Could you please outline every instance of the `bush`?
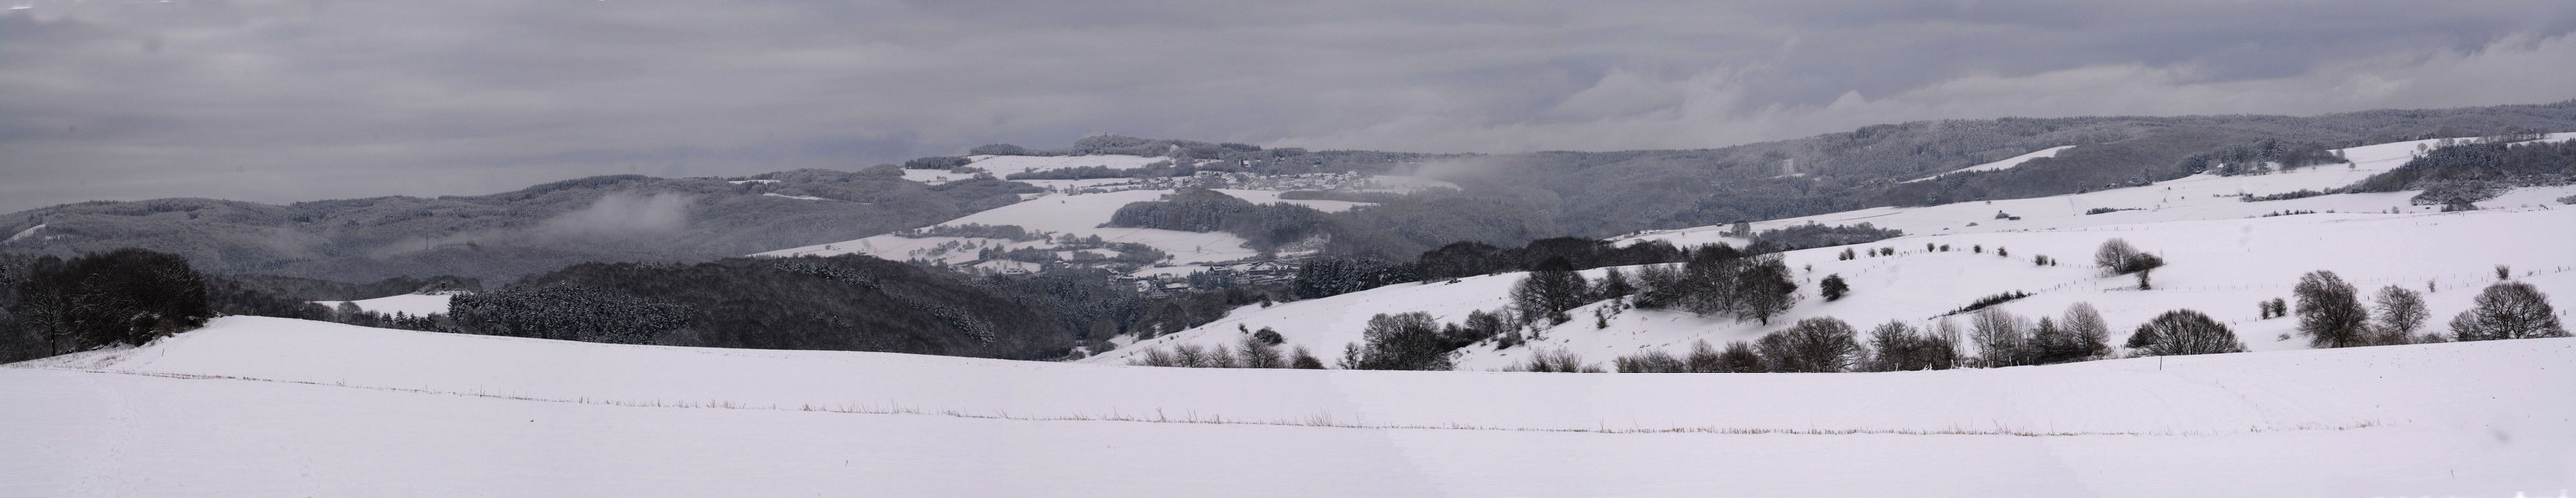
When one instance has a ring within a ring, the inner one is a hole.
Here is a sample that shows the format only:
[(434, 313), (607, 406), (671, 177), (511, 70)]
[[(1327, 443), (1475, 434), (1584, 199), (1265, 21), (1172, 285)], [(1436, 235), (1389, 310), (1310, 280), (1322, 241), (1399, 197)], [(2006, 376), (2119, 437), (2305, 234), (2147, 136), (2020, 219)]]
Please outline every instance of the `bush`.
[(1276, 345), (1282, 343), (1284, 339), (1280, 334), (1270, 327), (1265, 326), (1252, 334), (1253, 338), (1267, 345)]
[(1595, 373), (1604, 371), (1597, 366), (1585, 363), (1579, 355), (1570, 351), (1560, 349), (1537, 351), (1525, 362), (1506, 369), (1514, 371)]
[(1509, 295), (1523, 318), (1533, 321), (1545, 317), (1551, 323), (1562, 323), (1571, 319), (1565, 312), (1589, 301), (1589, 286), (1584, 277), (1572, 270), (1570, 264), (1561, 258), (1548, 260), (1537, 270), (1530, 273), (1512, 287)]
[(1306, 369), (1322, 369), (1327, 367), (1318, 357), (1314, 356), (1307, 347), (1300, 345), (1294, 348), (1290, 364), (1291, 368)]
[(2097, 250), (2094, 263), (2107, 275), (2118, 275), (2148, 271), (2161, 266), (2163, 262), (2160, 258), (2138, 250), (2122, 239), (2114, 238), (2103, 243)]
[(1763, 356), (1758, 352), (1752, 344), (1742, 341), (1733, 341), (1717, 357), (1718, 371), (1729, 373), (1750, 373), (1771, 371)]
[(1977, 311), (1996, 305), (2030, 296), (2030, 293), (2021, 291), (2011, 291), (1982, 297), (1970, 303), (1946, 312), (1941, 316), (1948, 316)]
[(1236, 359), (1236, 365), (1247, 368), (1283, 368), (1289, 366), (1287, 361), (1272, 343), (1253, 336), (1245, 336), (1239, 345), (1238, 354), (1234, 355)]
[(2245, 347), (2230, 328), (2197, 311), (2178, 309), (2161, 314), (2138, 327), (2126, 343), (2143, 355), (2175, 355), (2238, 352), (2244, 351)]
[(1427, 312), (1407, 312), (1395, 314), (1377, 314), (1370, 319), (1364, 333), (1366, 345), (1356, 344), (1347, 349), (1341, 368), (1396, 370), (1446, 370), (1451, 368), (1450, 350), (1441, 334), (1441, 325)]
[(30, 263), (17, 291), (18, 300), (9, 312), (42, 343), (33, 348), (48, 355), (122, 343), (135, 345), (202, 326), (214, 314), (207, 295), (206, 278), (191, 268), (187, 259), (178, 255), (130, 248), (99, 254), (88, 254), (65, 261), (47, 255)]
[(1692, 348), (1684, 360), (1687, 370), (1694, 373), (1709, 373), (1724, 372), (1722, 364), (1722, 353), (1705, 340), (1695, 340)]
[(1847, 323), (1831, 317), (1818, 317), (1801, 320), (1789, 329), (1767, 335), (1758, 343), (1758, 349), (1773, 371), (1788, 372), (1836, 372), (1848, 370), (1859, 351), (1855, 330)]
[(1849, 287), (1845, 280), (1836, 273), (1825, 278), (1820, 284), (1820, 294), (1828, 301), (1837, 301), (1848, 294)]
[(1625, 373), (1688, 373), (1691, 367), (1685, 361), (1659, 349), (1650, 349), (1641, 352), (1619, 357), (1614, 360), (1618, 372)]
[(2546, 295), (2530, 284), (2521, 282), (2501, 282), (2488, 286), (2476, 299), (2472, 308), (2457, 315), (2449, 322), (2455, 338), (2462, 341), (2546, 337), (2565, 337), (2570, 333), (2563, 327)]
[(2368, 312), (2359, 302), (2356, 289), (2331, 271), (2313, 271), (2303, 276), (2292, 292), (2298, 300), (2297, 311), (2300, 322), (2298, 331), (2309, 338), (2313, 347), (2342, 347), (2366, 344)]

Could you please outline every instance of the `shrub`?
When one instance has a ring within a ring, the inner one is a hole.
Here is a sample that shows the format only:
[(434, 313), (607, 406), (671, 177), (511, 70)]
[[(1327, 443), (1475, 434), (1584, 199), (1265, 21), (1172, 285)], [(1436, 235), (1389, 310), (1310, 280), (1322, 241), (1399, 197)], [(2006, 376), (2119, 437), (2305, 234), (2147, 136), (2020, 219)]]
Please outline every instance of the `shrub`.
[(1588, 302), (1589, 286), (1584, 277), (1572, 270), (1572, 265), (1559, 257), (1545, 262), (1514, 285), (1509, 295), (1525, 319), (1536, 320), (1543, 317), (1551, 323), (1562, 323), (1571, 319), (1564, 312)]
[(1618, 372), (1625, 373), (1686, 373), (1690, 371), (1688, 363), (1659, 349), (1650, 349), (1645, 351), (1619, 357), (1614, 360)]
[(1290, 364), (1291, 368), (1306, 369), (1321, 369), (1326, 368), (1325, 364), (1317, 357), (1312, 354), (1310, 350), (1302, 345), (1294, 348)]
[(1149, 348), (1140, 355), (1129, 360), (1131, 365), (1156, 366), (1185, 366), (1174, 354), (1161, 348)]
[(1836, 372), (1848, 370), (1859, 351), (1855, 330), (1847, 323), (1831, 317), (1818, 317), (1801, 320), (1789, 329), (1767, 335), (1757, 345), (1764, 359), (1774, 371), (1789, 372)]
[(1603, 372), (1598, 366), (1585, 363), (1579, 355), (1570, 351), (1560, 349), (1536, 351), (1526, 362), (1507, 368), (1514, 371), (1549, 372)]
[(1210, 367), (1213, 359), (1204, 348), (1194, 344), (1182, 344), (1174, 346), (1173, 352), (1174, 366), (1193, 367)]
[(1724, 372), (1722, 365), (1722, 355), (1720, 351), (1705, 340), (1696, 340), (1684, 360), (1687, 370), (1694, 373), (1709, 373)]
[(1995, 305), (2030, 296), (2030, 293), (2021, 291), (2013, 291), (1982, 297), (1964, 306), (1946, 312), (1941, 316), (1949, 316), (1981, 310)]
[(2231, 329), (2199, 312), (2186, 309), (2177, 309), (2161, 314), (2138, 327), (2127, 342), (2128, 346), (2148, 355), (2173, 355), (2238, 352), (2246, 348)]
[(1270, 327), (1265, 326), (1252, 334), (1253, 338), (1266, 345), (1276, 345), (1281, 344), (1284, 340), (1283, 336)]
[(1820, 294), (1828, 301), (1837, 301), (1848, 294), (1849, 287), (1845, 280), (1837, 274), (1830, 275), (1820, 282)]
[(1237, 365), (1246, 368), (1282, 368), (1288, 366), (1287, 361), (1273, 344), (1252, 336), (1245, 336), (1239, 346), (1239, 353), (1235, 355)]
[(2458, 341), (2568, 336), (2569, 332), (2563, 327), (2546, 295), (2530, 284), (2521, 282), (2499, 282), (2488, 287), (2476, 297), (2474, 306), (2451, 319), (2450, 327)]
[(1763, 357), (1752, 344), (1742, 341), (1733, 341), (1718, 356), (1717, 360), (1719, 372), (1736, 373), (1744, 373), (1765, 372), (1770, 370)]
[(2160, 258), (2140, 251), (2122, 239), (2114, 238), (2103, 243), (2097, 250), (2094, 263), (2107, 275), (2119, 275), (2147, 271), (2162, 266), (2163, 262)]
[(1354, 345), (1347, 350), (1341, 366), (1345, 368), (1403, 370), (1446, 370), (1451, 368), (1450, 349), (1441, 334), (1441, 326), (1430, 314), (1422, 312), (1407, 312), (1395, 314), (1379, 314), (1372, 317), (1364, 331), (1366, 345)]

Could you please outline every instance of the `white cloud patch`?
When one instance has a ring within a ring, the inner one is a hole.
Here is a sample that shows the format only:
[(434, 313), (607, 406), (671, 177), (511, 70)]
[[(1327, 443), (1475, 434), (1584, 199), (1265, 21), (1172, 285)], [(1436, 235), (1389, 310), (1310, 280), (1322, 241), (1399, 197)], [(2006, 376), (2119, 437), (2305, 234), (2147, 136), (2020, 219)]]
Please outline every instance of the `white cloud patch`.
[(690, 209), (697, 200), (692, 196), (670, 193), (658, 193), (648, 196), (626, 193), (613, 193), (604, 196), (587, 207), (550, 218), (540, 224), (539, 233), (561, 237), (606, 238), (639, 237), (675, 233), (685, 228), (690, 221)]

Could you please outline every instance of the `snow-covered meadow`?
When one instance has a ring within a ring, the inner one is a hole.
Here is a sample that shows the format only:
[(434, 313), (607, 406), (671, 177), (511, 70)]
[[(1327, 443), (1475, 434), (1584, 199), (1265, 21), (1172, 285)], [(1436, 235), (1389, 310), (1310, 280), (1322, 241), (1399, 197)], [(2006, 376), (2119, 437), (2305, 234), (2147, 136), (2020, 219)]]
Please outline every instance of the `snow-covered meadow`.
[[(1530, 346), (1497, 349), (1491, 341), (1460, 350), (1459, 368), (1498, 369), (1523, 362), (1540, 350), (1566, 350), (1598, 363), (1651, 348), (1682, 354), (1696, 341), (1749, 341), (1807, 317), (1832, 316), (1863, 328), (1893, 320), (1929, 327), (1944, 313), (1983, 297), (2017, 290), (2034, 294), (2000, 307), (2023, 316), (2057, 315), (2076, 301), (2094, 304), (2113, 325), (2116, 345), (2138, 324), (2169, 309), (2196, 309), (2226, 323), (2254, 350), (2307, 348), (2305, 339), (2293, 336), (2296, 318), (2261, 319), (2257, 301), (2287, 297), (2303, 273), (2331, 270), (2367, 293), (2389, 284), (2423, 292), (2433, 318), (2427, 326), (2438, 332), (2450, 316), (2467, 309), (2500, 264), (2555, 298), (2563, 313), (2576, 307), (2576, 208), (2552, 201), (2576, 193), (2576, 187), (2518, 189), (2474, 212), (2441, 213), (2431, 207), (2407, 205), (2412, 192), (2334, 195), (2270, 202), (2241, 202), (2237, 196), (2336, 188), (2403, 164), (2416, 142), (2346, 149), (2355, 164), (2257, 176), (2195, 176), (2147, 186), (2054, 197), (1909, 208), (1881, 208), (1751, 224), (1754, 231), (1806, 223), (1875, 225), (1902, 229), (1909, 235), (1858, 247), (1897, 249), (1898, 255), (1838, 259), (1845, 246), (1786, 252), (1782, 257), (1798, 275), (1803, 301), (1769, 324), (1661, 310), (1627, 310), (1598, 321), (1593, 313), (1606, 302), (1573, 310), (1576, 320), (1545, 330)], [(1367, 320), (1375, 314), (1421, 311), (1447, 322), (1462, 321), (1469, 311), (1502, 309), (1520, 272), (1444, 281), (1402, 284), (1321, 299), (1241, 308), (1210, 324), (1143, 340), (1086, 360), (1119, 364), (1147, 350), (1187, 343), (1210, 347), (1235, 344), (1250, 331), (1268, 327), (1280, 332), (1288, 347), (1303, 346), (1328, 359), (1360, 340)], [(2161, 256), (2169, 265), (2153, 272), (2153, 290), (2138, 290), (2134, 276), (2103, 277), (2089, 264), (2096, 248), (2114, 237)], [(1620, 243), (1659, 240), (1685, 246), (1719, 242), (1742, 244), (1721, 226), (1645, 233), (1621, 239)], [(1828, 275), (1841, 275), (1853, 287), (1850, 296), (1830, 303), (1817, 295), (1817, 284)], [(2109, 205), (2146, 209), (2087, 215), (2089, 209)], [(2054, 267), (2034, 264), (2040, 254), (2062, 261)], [(1600, 278), (1610, 269), (1584, 271), (1587, 278)], [(1996, 220), (1998, 210), (2023, 219)]]
[(2576, 339), (2519, 340), (2114, 360), (2031, 367), (1847, 374), (1582, 374), (1157, 368), (868, 353), (628, 346), (390, 330), (281, 319), (235, 317), (142, 347), (75, 354), (0, 367), (0, 439), (0, 495), (712, 495), (1613, 495), (1806, 494), (1999, 495), (2375, 495), (2557, 493), (2576, 471), (2576, 380)]

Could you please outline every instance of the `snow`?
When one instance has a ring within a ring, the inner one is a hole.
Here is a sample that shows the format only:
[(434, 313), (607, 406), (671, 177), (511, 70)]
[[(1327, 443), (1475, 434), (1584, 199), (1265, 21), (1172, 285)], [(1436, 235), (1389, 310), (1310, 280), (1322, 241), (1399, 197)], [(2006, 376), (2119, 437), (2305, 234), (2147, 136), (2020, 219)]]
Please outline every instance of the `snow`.
[(735, 185), (756, 184), (773, 184), (781, 182), (778, 180), (759, 179), (761, 180), (746, 180), (730, 181), (727, 183)]
[(0, 367), (0, 441), (0, 494), (11, 495), (1049, 495), (1706, 495), (1719, 494), (2026, 495), (2382, 495), (2546, 493), (2576, 484), (2576, 375), (2576, 339), (2520, 340), (2113, 360), (2033, 367), (1845, 374), (1581, 374), (1150, 368), (854, 352), (721, 349), (598, 344), (380, 329), (287, 319), (232, 317), (144, 347), (86, 352)]
[(2030, 153), (1996, 162), (1973, 166), (1929, 177), (1906, 181), (1900, 183), (1912, 183), (1933, 180), (1945, 175), (1973, 172), (1984, 172), (2008, 170), (2035, 159), (2053, 158), (2060, 153), (2075, 146), (2061, 146)]
[(416, 316), (447, 313), (453, 295), (448, 293), (414, 293), (351, 301), (314, 301), (325, 306), (336, 307), (342, 303), (353, 303), (363, 310), (386, 314), (401, 313)]
[[(2359, 147), (2340, 151), (2354, 164), (2313, 166), (2284, 173), (2229, 177), (2205, 174), (2138, 187), (2038, 198), (1954, 203), (1927, 207), (1885, 207), (1750, 223), (1753, 232), (1811, 223), (1842, 225), (1868, 223), (1881, 228), (1897, 228), (1913, 236), (1946, 233), (2078, 229), (2117, 224), (2258, 217), (2268, 213), (2290, 211), (2376, 212), (2394, 208), (2411, 213), (2437, 212), (2437, 207), (2408, 205), (2413, 192), (2325, 196), (2293, 200), (2247, 203), (2239, 197), (2340, 188), (2403, 165), (2420, 145), (2434, 146), (2443, 140), (2426, 140)], [(1646, 232), (1617, 239), (1622, 241), (1655, 240), (1697, 244), (1716, 242), (1729, 227), (1722, 225)], [(2515, 195), (2481, 204), (2486, 207), (2555, 204), (2532, 196), (2557, 189), (2517, 189)], [(2555, 142), (2576, 139), (2576, 132), (2549, 135), (2543, 140)], [(2095, 208), (2124, 209), (2106, 214), (2086, 215)], [(1996, 219), (1999, 212), (2022, 218), (2018, 220)]]
[[(1098, 236), (1107, 242), (1143, 243), (1174, 256), (1173, 264), (1181, 265), (1239, 260), (1258, 255), (1238, 236), (1220, 232), (1201, 233), (1158, 229), (1103, 227), (1119, 209), (1131, 203), (1156, 201), (1175, 192), (1168, 190), (1134, 190), (1105, 193), (1076, 195), (1052, 194), (944, 222), (941, 227), (972, 224), (1017, 226), (1027, 229), (1081, 237)], [(944, 243), (970, 241), (1010, 249), (1055, 247), (1052, 242), (1041, 240), (1017, 242), (998, 239), (943, 237), (908, 238), (890, 234), (762, 253), (755, 256), (788, 257), (810, 255), (825, 256), (859, 253), (895, 260), (929, 259), (947, 263), (962, 263), (975, 260), (976, 250), (952, 251), (933, 257), (927, 251)], [(1261, 204), (1295, 203), (1330, 212), (1346, 211), (1363, 203), (1315, 200), (1279, 200), (1280, 192), (1235, 190), (1217, 190), (1227, 195)]]
[[(968, 167), (980, 169), (996, 178), (1004, 178), (1011, 174), (1076, 168), (1103, 167), (1113, 170), (1126, 170), (1141, 169), (1154, 163), (1171, 161), (1167, 158), (1113, 155), (1096, 156), (1070, 156), (1048, 157), (1020, 156), (970, 156)], [(927, 183), (937, 183), (971, 178), (973, 174), (957, 174), (942, 170), (904, 170), (905, 180)]]
[[(2001, 306), (2021, 316), (2060, 315), (2073, 302), (2091, 303), (2112, 323), (2117, 344), (2138, 324), (2169, 309), (2196, 309), (2226, 323), (2254, 350), (2305, 349), (2292, 318), (2260, 319), (2256, 302), (2286, 296), (2304, 272), (2332, 270), (2367, 294), (2389, 284), (2424, 292), (2431, 315), (2426, 332), (2438, 332), (2493, 279), (2493, 266), (2503, 265), (2557, 299), (2562, 310), (2576, 309), (2576, 241), (2576, 212), (2550, 200), (2576, 193), (2576, 187), (2520, 188), (2474, 212), (2444, 213), (2406, 204), (2412, 192), (2328, 196), (2247, 204), (2232, 196), (2239, 192), (2270, 193), (2338, 187), (2403, 163), (2414, 142), (2348, 149), (2356, 165), (2259, 176), (2199, 176), (2143, 187), (2046, 198), (1912, 208), (1884, 208), (1752, 224), (1758, 230), (1814, 221), (1829, 224), (1872, 223), (1914, 234), (1857, 248), (1897, 248), (1898, 256), (1837, 260), (1844, 246), (1783, 253), (1800, 282), (1803, 301), (1768, 324), (1660, 310), (1629, 310), (1610, 316), (1602, 328), (1593, 314), (1604, 302), (1574, 310), (1575, 320), (1543, 332), (1528, 346), (1496, 350), (1491, 342), (1464, 347), (1456, 358), (1461, 369), (1499, 369), (1526, 361), (1535, 351), (1563, 349), (1605, 366), (1615, 357), (1653, 348), (1683, 354), (1694, 341), (1751, 341), (1807, 317), (1834, 316), (1862, 329), (1893, 320), (1926, 327), (1937, 324), (1936, 316), (1989, 295), (2021, 290), (2035, 295)], [(1506, 309), (1508, 290), (1523, 275), (1514, 273), (1438, 282), (1403, 284), (1322, 299), (1239, 308), (1209, 324), (1152, 338), (1085, 360), (1120, 364), (1145, 350), (1181, 344), (1233, 345), (1249, 330), (1272, 327), (1292, 346), (1304, 345), (1320, 357), (1333, 358), (1360, 339), (1367, 319), (1375, 314), (1424, 311), (1445, 322), (1460, 322), (1469, 311)], [(2133, 276), (2102, 277), (2089, 266), (2095, 248), (2115, 236), (2163, 257), (2170, 265), (2153, 273), (2155, 290), (2139, 291)], [(1715, 226), (1628, 236), (1623, 242), (1662, 240), (1685, 246), (1720, 241), (1727, 227)], [(1827, 303), (1814, 290), (1827, 275), (1841, 275), (1852, 285), (1852, 295)], [(2107, 205), (2153, 209), (2085, 216), (2086, 209)], [(2058, 258), (2061, 266), (2037, 267), (2036, 254)], [(1996, 209), (2024, 217), (2022, 221), (1994, 220)], [(1949, 245), (1951, 252), (1925, 252), (1925, 244)], [(2319, 214), (2264, 217), (2281, 211), (2312, 211)], [(1594, 269), (1585, 276), (1597, 279), (1609, 270)]]
[(35, 236), (41, 230), (47, 226), (44, 224), (39, 224), (18, 232), (5, 240), (0, 240), (0, 243), (4, 243), (15, 242)]
[(830, 201), (831, 199), (809, 196), (789, 195), (774, 193), (764, 193), (763, 196), (791, 199), (795, 200), (816, 201)]

